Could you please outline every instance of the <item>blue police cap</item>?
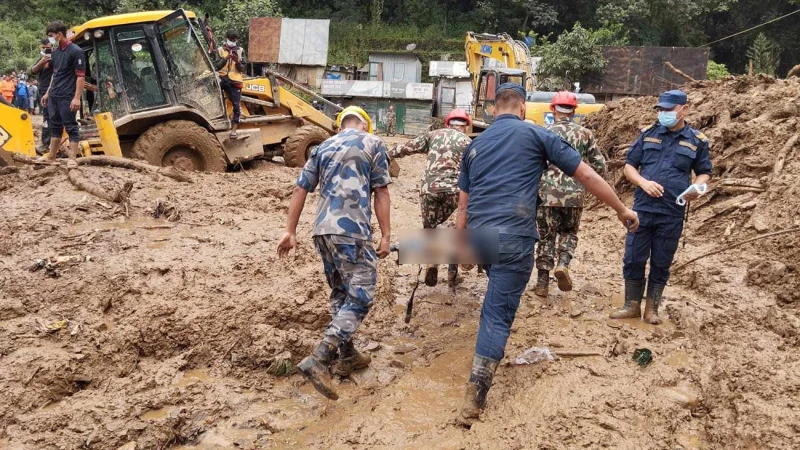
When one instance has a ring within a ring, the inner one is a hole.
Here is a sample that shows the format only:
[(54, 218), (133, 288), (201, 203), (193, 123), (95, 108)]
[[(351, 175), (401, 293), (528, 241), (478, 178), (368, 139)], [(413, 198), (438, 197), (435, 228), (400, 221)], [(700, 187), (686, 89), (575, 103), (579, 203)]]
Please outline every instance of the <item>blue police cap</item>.
[(671, 109), (678, 105), (685, 105), (687, 102), (687, 97), (685, 93), (679, 90), (669, 90), (659, 95), (658, 102), (655, 106), (660, 108)]
[(516, 83), (507, 82), (499, 85), (496, 89), (495, 94), (497, 96), (502, 92), (506, 90), (512, 90), (520, 95), (524, 100), (526, 97), (526, 92), (524, 88), (520, 85)]

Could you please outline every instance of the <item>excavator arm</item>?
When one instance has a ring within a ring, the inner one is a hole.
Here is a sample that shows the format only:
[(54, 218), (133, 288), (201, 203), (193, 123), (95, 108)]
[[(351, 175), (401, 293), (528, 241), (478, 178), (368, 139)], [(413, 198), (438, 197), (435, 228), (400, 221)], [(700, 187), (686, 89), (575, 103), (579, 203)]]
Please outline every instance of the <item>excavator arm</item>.
[(473, 89), (477, 89), (481, 70), (485, 68), (503, 68), (524, 70), (527, 76), (526, 90), (533, 91), (533, 79), (530, 61), (530, 55), (528, 47), (520, 41), (516, 41), (506, 34), (500, 34), (496, 35), (467, 32), (465, 44), (465, 52), (467, 67), (472, 76)]

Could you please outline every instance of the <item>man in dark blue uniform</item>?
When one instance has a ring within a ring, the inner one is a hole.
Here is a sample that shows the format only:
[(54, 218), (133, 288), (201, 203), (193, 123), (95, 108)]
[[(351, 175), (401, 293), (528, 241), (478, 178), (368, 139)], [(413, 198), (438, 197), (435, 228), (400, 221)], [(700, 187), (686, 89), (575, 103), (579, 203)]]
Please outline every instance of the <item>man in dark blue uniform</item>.
[(459, 179), (459, 199), (457, 227), (478, 235), (499, 234), (496, 262), (485, 266), (489, 281), (483, 304), (473, 364), (460, 417), (462, 424), (471, 424), (479, 415), (484, 406), (494, 373), (504, 355), (504, 351), (522, 294), (530, 278), (534, 262), (533, 253), (534, 246), (539, 237), (536, 223), (538, 190), (543, 171), (552, 163), (562, 171), (582, 183), (586, 189), (617, 212), (618, 217), (630, 231), (635, 231), (638, 225), (638, 218), (635, 212), (625, 206), (606, 182), (582, 160), (580, 154), (555, 133), (524, 121), (526, 91), (519, 85), (505, 82), (496, 89), (495, 122), (474, 140), (464, 152)]
[[(641, 304), (645, 291), (645, 267), (649, 258), (650, 268), (643, 320), (652, 324), (661, 324), (658, 311), (664, 289), (670, 276), (670, 269), (683, 228), (685, 206), (676, 203), (676, 199), (692, 185), (691, 172), (695, 173), (694, 185), (698, 187), (709, 182), (712, 171), (708, 140), (703, 133), (688, 126), (685, 121), (688, 110), (686, 94), (679, 90), (671, 90), (661, 94), (655, 107), (658, 111), (658, 122), (644, 129), (628, 151), (624, 175), (636, 186), (633, 209), (639, 214), (641, 225), (637, 231), (627, 234), (623, 272), (625, 283), (625, 301), (622, 309), (610, 314), (612, 319), (641, 317)], [(683, 198), (688, 201), (698, 198), (699, 193), (690, 193)]]

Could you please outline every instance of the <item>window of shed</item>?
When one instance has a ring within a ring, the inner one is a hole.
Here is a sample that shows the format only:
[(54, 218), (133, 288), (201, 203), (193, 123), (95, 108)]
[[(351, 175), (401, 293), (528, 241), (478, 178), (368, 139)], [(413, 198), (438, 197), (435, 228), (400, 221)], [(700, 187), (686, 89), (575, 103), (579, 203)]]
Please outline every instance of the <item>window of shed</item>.
[(395, 63), (394, 66), (393, 77), (393, 81), (402, 81), (404, 80), (405, 70), (405, 64), (403, 63)]

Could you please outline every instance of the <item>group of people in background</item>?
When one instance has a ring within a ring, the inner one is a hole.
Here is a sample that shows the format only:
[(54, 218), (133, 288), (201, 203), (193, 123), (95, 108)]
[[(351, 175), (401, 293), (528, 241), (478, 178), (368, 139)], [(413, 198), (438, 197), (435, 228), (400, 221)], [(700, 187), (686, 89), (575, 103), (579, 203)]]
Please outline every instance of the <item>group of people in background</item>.
[(26, 72), (20, 72), (18, 75), (14, 70), (5, 75), (0, 83), (0, 91), (6, 103), (17, 108), (24, 110), (31, 114), (42, 113), (41, 100), (41, 92), (38, 80), (29, 78)]

